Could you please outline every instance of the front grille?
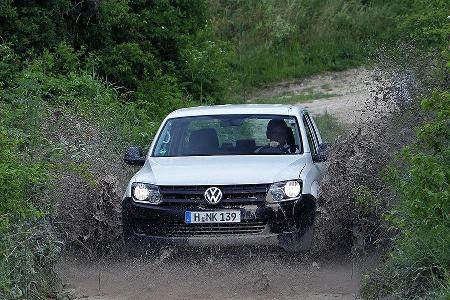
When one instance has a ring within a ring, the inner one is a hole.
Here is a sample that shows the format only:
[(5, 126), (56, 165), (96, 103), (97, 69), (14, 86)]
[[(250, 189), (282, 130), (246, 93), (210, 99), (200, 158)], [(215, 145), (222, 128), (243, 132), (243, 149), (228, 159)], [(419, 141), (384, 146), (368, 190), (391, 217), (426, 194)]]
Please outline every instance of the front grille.
[[(264, 202), (269, 186), (268, 184), (252, 184), (250, 185), (213, 185), (216, 187), (220, 188), (223, 194), (223, 197), (220, 203), (228, 204), (232, 203), (245, 204), (249, 204), (261, 202)], [(204, 203), (204, 193), (210, 186), (159, 186), (163, 203), (178, 204), (187, 204), (198, 203), (196, 204)]]
[(180, 222), (145, 221), (145, 223), (140, 223), (140, 226), (136, 229), (137, 233), (153, 236), (179, 237), (200, 236), (216, 236), (244, 234), (259, 234), (265, 229), (266, 223), (261, 221), (244, 221), (240, 223), (229, 223), (197, 224), (187, 224)]

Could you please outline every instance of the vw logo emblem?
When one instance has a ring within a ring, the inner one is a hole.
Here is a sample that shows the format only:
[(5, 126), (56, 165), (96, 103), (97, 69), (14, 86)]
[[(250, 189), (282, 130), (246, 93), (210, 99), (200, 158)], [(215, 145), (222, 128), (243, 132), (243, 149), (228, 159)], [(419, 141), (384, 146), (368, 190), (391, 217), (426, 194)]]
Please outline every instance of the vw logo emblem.
[(219, 188), (215, 187), (211, 187), (207, 189), (204, 194), (205, 200), (210, 204), (214, 204), (212, 205), (218, 204), (221, 200), (223, 196), (222, 192)]

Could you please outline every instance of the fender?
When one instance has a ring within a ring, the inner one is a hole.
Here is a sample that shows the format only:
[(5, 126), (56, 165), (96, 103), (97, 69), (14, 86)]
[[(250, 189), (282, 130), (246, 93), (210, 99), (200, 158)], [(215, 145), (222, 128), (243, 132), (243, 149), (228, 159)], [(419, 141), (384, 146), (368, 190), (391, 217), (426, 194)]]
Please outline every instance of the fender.
[(316, 181), (315, 181), (311, 184), (311, 188), (310, 193), (316, 200), (318, 198), (320, 190), (319, 192), (319, 183)]

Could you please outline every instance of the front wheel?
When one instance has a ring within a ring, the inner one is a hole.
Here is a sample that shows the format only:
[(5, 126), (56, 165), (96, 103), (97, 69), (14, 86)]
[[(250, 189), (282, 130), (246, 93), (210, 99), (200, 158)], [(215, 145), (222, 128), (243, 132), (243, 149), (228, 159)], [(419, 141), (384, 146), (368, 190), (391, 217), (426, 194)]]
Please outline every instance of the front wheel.
[(133, 220), (129, 212), (129, 209), (127, 205), (123, 205), (122, 210), (122, 227), (125, 249), (128, 256), (134, 257), (151, 256), (156, 255), (159, 251), (161, 247), (158, 245), (151, 245), (135, 234), (133, 227)]
[(295, 232), (286, 233), (282, 234), (279, 239), (280, 245), (285, 251), (290, 252), (305, 252), (311, 250), (314, 236), (315, 210), (316, 212), (316, 199), (310, 195), (305, 195), (301, 201), (297, 202), (294, 209), (295, 213), (294, 214), (296, 221), (296, 226), (299, 230)]
[(124, 223), (123, 231), (125, 248), (126, 254), (131, 257), (148, 257), (157, 256), (161, 249), (160, 245), (150, 244), (137, 236), (136, 236), (132, 230), (129, 225)]
[(306, 252), (310, 250), (312, 246), (314, 233), (314, 226), (312, 226), (305, 231), (300, 231), (295, 233), (283, 235), (280, 239), (280, 244), (281, 248), (287, 252), (294, 253), (302, 252)]

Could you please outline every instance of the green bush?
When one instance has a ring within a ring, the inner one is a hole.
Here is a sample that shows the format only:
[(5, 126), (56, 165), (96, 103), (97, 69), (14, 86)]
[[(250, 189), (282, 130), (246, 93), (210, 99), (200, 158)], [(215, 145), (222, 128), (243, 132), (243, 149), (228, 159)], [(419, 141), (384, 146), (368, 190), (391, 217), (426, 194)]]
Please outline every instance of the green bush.
[(228, 72), (228, 67), (233, 54), (231, 49), (225, 43), (218, 43), (207, 39), (206, 41), (197, 43), (188, 47), (181, 52), (182, 59), (184, 63), (182, 67), (183, 81), (182, 85), (188, 89), (193, 97), (201, 102), (216, 99), (218, 103), (224, 101), (223, 97), (228, 93), (227, 88), (233, 84)]
[(0, 88), (7, 86), (8, 84), (12, 82), (16, 74), (19, 70), (19, 59), (15, 53), (11, 48), (11, 47), (5, 44), (0, 44)]
[(450, 33), (450, 26), (447, 19), (450, 8), (450, 3), (445, 0), (435, 0), (431, 1), (425, 0), (403, 0), (398, 2), (409, 9), (406, 12), (398, 17), (398, 30), (405, 40), (408, 39), (421, 46), (427, 48), (436, 47), (441, 48), (447, 44)]
[(425, 296), (434, 297), (450, 297), (450, 142), (450, 92), (436, 92), (421, 103), (423, 107), (434, 112), (434, 119), (420, 127), (418, 131), (418, 143), (412, 146), (405, 148), (401, 155), (402, 166), (391, 169), (389, 180), (398, 200), (398, 202), (387, 217), (393, 226), (399, 231), (399, 235), (395, 238), (393, 249), (383, 267), (369, 279), (363, 289), (363, 295), (367, 298), (376, 298), (392, 295), (401, 298), (412, 298)]
[[(31, 297), (40, 293), (49, 284), (54, 260), (58, 249), (52, 231), (49, 221), (51, 210), (51, 204), (45, 197), (45, 190), (49, 172), (49, 165), (41, 159), (40, 150), (44, 144), (39, 131), (42, 118), (42, 111), (36, 104), (36, 97), (30, 96), (27, 92), (33, 92), (31, 82), (24, 79), (15, 83), (21, 85), (7, 90), (0, 88), (0, 194), (3, 198), (0, 202), (0, 299), (21, 299)], [(33, 91), (40, 94), (38, 89)]]
[(157, 68), (157, 63), (153, 54), (150, 52), (141, 49), (141, 47), (136, 43), (123, 43), (114, 46), (103, 52), (99, 58), (101, 62), (99, 66), (99, 70), (109, 81), (123, 84), (128, 88), (135, 90), (139, 84), (140, 81), (151, 81)]
[(24, 219), (32, 217), (39, 217), (40, 213), (29, 199), (33, 191), (32, 188), (41, 185), (44, 180), (43, 175), (45, 171), (40, 165), (29, 165), (21, 163), (17, 149), (20, 145), (18, 140), (9, 138), (4, 128), (0, 133), (0, 159), (2, 163), (0, 166), (0, 193), (3, 199), (0, 205), (0, 233), (10, 224), (11, 220), (20, 219)]
[(53, 269), (53, 267), (59, 253), (59, 247), (53, 232), (49, 217), (33, 217), (27, 216), (28, 219), (12, 219), (9, 225), (5, 226), (0, 233), (0, 299), (40, 299), (47, 294), (48, 290), (54, 290), (57, 281)]
[[(35, 111), (34, 115), (23, 125), (34, 123), (28, 130), (39, 127), (36, 115), (40, 105), (49, 104), (60, 109), (67, 110), (85, 117), (92, 122), (107, 129), (117, 137), (121, 142), (129, 144), (133, 143), (145, 146), (150, 143), (163, 118), (170, 112), (179, 108), (199, 104), (183, 92), (182, 87), (175, 76), (165, 75), (159, 72), (155, 74), (151, 80), (139, 82), (135, 91), (130, 91), (117, 86), (102, 79), (94, 72), (80, 69), (72, 71), (64, 67), (67, 61), (77, 61), (80, 54), (62, 44), (54, 52), (46, 51), (39, 57), (31, 62), (21, 71), (16, 74), (15, 84), (2, 96), (9, 101), (20, 98), (26, 92), (28, 99), (33, 99), (29, 108), (29, 113)], [(36, 131), (29, 136), (37, 136)]]
[[(159, 73), (154, 74), (152, 80), (138, 82), (138, 86), (132, 98), (125, 93), (129, 92), (103, 80), (93, 73), (77, 68), (82, 54), (63, 42), (50, 51), (45, 50), (38, 58), (23, 64), (23, 69), (14, 69), (16, 55), (9, 47), (1, 45), (1, 51), (6, 54), (0, 64), (2, 75), (0, 89), (0, 194), (5, 198), (0, 204), (0, 299), (8, 299), (39, 298), (44, 293), (53, 288), (54, 280), (53, 265), (59, 250), (50, 221), (52, 216), (54, 199), (47, 199), (45, 193), (48, 188), (47, 180), (54, 170), (51, 164), (57, 164), (58, 160), (54, 155), (54, 149), (46, 141), (43, 129), (47, 128), (48, 108), (68, 111), (72, 114), (80, 115), (102, 128), (106, 128), (116, 139), (120, 147), (124, 144), (139, 144), (145, 147), (149, 144), (161, 121), (170, 111), (197, 103), (184, 94), (176, 77)], [(15, 79), (9, 81), (9, 74)]]
[(70, 1), (66, 0), (42, 1), (37, 1), (33, 0), (29, 1), (22, 1), (4, 0), (0, 5), (0, 18), (2, 21), (2, 26), (0, 26), (0, 34), (3, 42), (11, 43), (15, 51), (19, 53), (24, 53), (36, 50), (41, 50), (55, 46), (65, 38), (68, 34), (63, 18), (70, 9)]
[(134, 100), (133, 93), (140, 85), (165, 76), (175, 77), (178, 82), (183, 83), (183, 91), (196, 97), (212, 99), (221, 96), (227, 82), (225, 74), (228, 66), (224, 61), (221, 49), (214, 41), (209, 40), (206, 27), (208, 2), (204, 0), (186, 1), (169, 1), (165, 0), (149, 1), (118, 1), (112, 0), (98, 1), (38, 0), (24, 1), (11, 1), (7, 0), (0, 5), (0, 18), (2, 22), (0, 33), (3, 42), (8, 43), (22, 59), (36, 58), (43, 54), (50, 54), (46, 61), (55, 73), (66, 74), (76, 71), (80, 67), (92, 69), (105, 80), (119, 86), (123, 86), (131, 91), (129, 100)]
[[(432, 95), (421, 102), (422, 108), (432, 112), (433, 119), (424, 123), (417, 131), (417, 143), (404, 149), (395, 165), (390, 168), (388, 179), (398, 201), (394, 208), (387, 214), (387, 219), (398, 232), (393, 242), (393, 246), (384, 263), (368, 277), (362, 289), (362, 295), (366, 298), (380, 298), (388, 296), (399, 298), (411, 298), (450, 299), (450, 121), (450, 94), (448, 90), (434, 91)], [(448, 38), (450, 31), (447, 15), (450, 5), (448, 1), (435, 1), (415, 0), (413, 1), (399, 1), (399, 5), (407, 7), (407, 11), (398, 17), (396, 31), (402, 36), (404, 41), (413, 42), (422, 52), (441, 51), (442, 55), (437, 57), (438, 61), (443, 60), (449, 66)], [(448, 78), (443, 78), (442, 86), (448, 85)]]

